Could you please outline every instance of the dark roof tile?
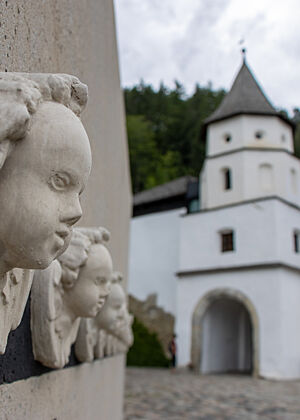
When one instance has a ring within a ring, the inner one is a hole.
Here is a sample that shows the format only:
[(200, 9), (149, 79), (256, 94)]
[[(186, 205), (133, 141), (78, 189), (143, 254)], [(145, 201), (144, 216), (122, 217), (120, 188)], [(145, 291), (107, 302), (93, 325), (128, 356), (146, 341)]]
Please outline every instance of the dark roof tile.
[(272, 106), (254, 77), (245, 61), (244, 60), (242, 66), (229, 92), (225, 97), (218, 108), (214, 111), (212, 115), (206, 119), (205, 123), (207, 124), (230, 117), (235, 115), (242, 114), (269, 115), (273, 115), (280, 116), (273, 106)]
[(191, 182), (196, 182), (198, 178), (187, 175), (188, 176), (181, 177), (169, 182), (141, 192), (134, 195), (133, 200), (133, 205), (136, 206), (148, 203), (166, 199), (180, 195), (187, 194), (188, 184)]

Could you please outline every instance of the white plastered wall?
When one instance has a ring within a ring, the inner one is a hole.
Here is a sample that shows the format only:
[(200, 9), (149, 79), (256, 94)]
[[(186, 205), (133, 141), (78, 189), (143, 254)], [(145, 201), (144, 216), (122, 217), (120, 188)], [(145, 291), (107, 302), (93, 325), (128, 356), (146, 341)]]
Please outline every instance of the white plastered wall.
[(299, 330), (300, 308), (299, 302), (300, 300), (300, 273), (288, 271), (288, 277), (286, 270), (281, 270), (281, 286), (282, 304), (279, 310), (281, 318), (282, 326), (283, 332), (282, 330), (283, 351), (282, 356), (285, 363), (285, 372), (287, 377), (294, 378), (300, 378), (300, 354), (299, 350), (300, 346), (300, 334)]
[(158, 305), (162, 307), (166, 311), (176, 315), (176, 272), (178, 271), (179, 251), (179, 234), (180, 214), (184, 213), (185, 209), (177, 209), (135, 217), (131, 221), (130, 249), (129, 256), (129, 280), (128, 289), (129, 293), (141, 300), (145, 300), (149, 294), (156, 293), (158, 297)]
[[(181, 217), (180, 272), (208, 269), (212, 272), (184, 275), (177, 281), (177, 326), (179, 349), (179, 364), (187, 364), (190, 360), (191, 331), (192, 315), (198, 301), (208, 292), (218, 289), (228, 288), (242, 292), (252, 303), (256, 309), (259, 320), (259, 374), (266, 377), (281, 378), (300, 378), (300, 355), (298, 351), (300, 343), (300, 334), (297, 326), (300, 315), (300, 276), (298, 272), (278, 266), (267, 268), (249, 268), (250, 266), (279, 263), (300, 269), (300, 254), (294, 251), (293, 231), (299, 231), (300, 223), (300, 210), (275, 199), (270, 199)], [(235, 234), (235, 251), (222, 253), (220, 243), (220, 231), (231, 228)], [(227, 268), (228, 271), (213, 271), (218, 268)], [(241, 266), (248, 266), (249, 269), (240, 269)]]
[[(224, 155), (211, 159), (206, 159), (201, 176), (202, 181), (201, 192), (201, 208), (206, 209), (252, 199), (275, 195), (300, 206), (300, 161), (294, 156), (282, 151), (271, 151), (244, 150), (232, 154)], [(223, 168), (230, 168), (232, 175), (232, 188), (228, 190), (224, 190), (224, 177)], [(265, 185), (262, 167), (269, 167), (268, 181)]]
[[(269, 199), (210, 211), (193, 214), (180, 218), (180, 256), (179, 271), (186, 271), (204, 269), (212, 269), (226, 267), (237, 267), (245, 265), (261, 264), (278, 262), (288, 264), (300, 269), (300, 254), (294, 252), (294, 245), (293, 232), (300, 229), (300, 210), (290, 206), (276, 199)], [(228, 229), (234, 231), (235, 251), (221, 252), (221, 232)]]
[[(200, 179), (201, 203), (201, 208), (204, 209), (265, 196), (277, 195), (299, 205), (300, 205), (300, 161), (291, 154), (294, 152), (292, 127), (278, 117), (274, 116), (241, 115), (210, 124), (207, 129), (207, 158), (203, 166)], [(231, 172), (232, 188), (227, 190), (224, 187), (224, 168), (229, 168)], [(256, 138), (256, 132), (262, 133), (262, 138)], [(231, 139), (228, 143), (225, 139), (228, 135)]]
[[(263, 116), (241, 115), (210, 124), (207, 130), (207, 156), (212, 156), (220, 153), (224, 153), (244, 147), (253, 147), (276, 148), (284, 149), (293, 153), (293, 135), (291, 127), (281, 119), (275, 116)], [(258, 131), (264, 132), (263, 138), (257, 140), (254, 134)], [(225, 141), (225, 134), (231, 134), (231, 139), (230, 143)]]
[(230, 299), (227, 297), (214, 301), (207, 309), (202, 319), (202, 341), (203, 345), (201, 349), (201, 362), (200, 373), (211, 373), (239, 371), (249, 371), (251, 368), (251, 338), (250, 317), (244, 305), (238, 301)]
[(300, 299), (300, 281), (292, 271), (281, 269), (263, 269), (259, 270), (239, 271), (228, 271), (221, 273), (210, 273), (186, 276), (179, 279), (177, 287), (177, 325), (178, 361), (179, 365), (187, 365), (190, 361), (192, 314), (199, 301), (205, 294), (214, 290), (226, 288), (243, 293), (253, 304), (257, 314), (259, 334), (258, 347), (259, 367), (258, 374), (266, 378), (291, 379), (300, 377), (300, 353), (295, 349), (299, 349), (300, 335), (296, 324), (300, 316), (299, 305), (295, 304)]

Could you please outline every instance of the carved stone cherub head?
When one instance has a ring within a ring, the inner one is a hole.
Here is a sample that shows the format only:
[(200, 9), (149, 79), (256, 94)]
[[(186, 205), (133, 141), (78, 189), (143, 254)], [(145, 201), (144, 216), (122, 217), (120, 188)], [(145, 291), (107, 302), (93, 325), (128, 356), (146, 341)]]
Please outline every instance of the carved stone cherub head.
[[(127, 352), (132, 345), (134, 340), (132, 328), (133, 321), (134, 319), (133, 315), (129, 313), (127, 307), (125, 307), (124, 315), (112, 333), (106, 333), (106, 337), (100, 334), (99, 335), (99, 339), (96, 348), (95, 354), (99, 354), (101, 353), (108, 356)], [(100, 330), (103, 332), (104, 330)]]
[(4, 273), (15, 267), (24, 268), (45, 268), (67, 247), (71, 231), (71, 227), (81, 216), (79, 196), (87, 181), (91, 166), (91, 154), (88, 138), (79, 116), (87, 101), (87, 88), (76, 77), (66, 75), (0, 73), (0, 258), (0, 273)]
[(112, 278), (111, 291), (109, 296), (102, 310), (98, 314), (95, 318), (95, 322), (98, 328), (106, 330), (109, 333), (114, 335), (123, 324), (126, 316), (126, 296), (123, 288), (121, 284), (123, 278), (122, 274), (118, 272), (114, 272)]
[(63, 289), (64, 307), (74, 317), (95, 317), (103, 306), (109, 293), (112, 276), (112, 260), (109, 252), (103, 243), (109, 240), (109, 234), (107, 230), (103, 228), (76, 228), (69, 247), (59, 258), (62, 268), (62, 275), (61, 282)]
[(98, 342), (95, 348), (95, 358), (98, 358), (106, 356), (110, 356), (122, 353), (126, 353), (133, 343), (134, 339), (133, 335), (132, 326), (134, 318), (133, 315), (129, 314), (128, 310), (126, 308), (126, 313), (122, 323), (121, 322), (116, 330), (115, 328), (114, 334), (109, 334), (104, 330), (100, 330)]
[(87, 181), (91, 166), (91, 153), (88, 138), (79, 117), (87, 101), (87, 87), (74, 76), (59, 74), (0, 73), (0, 264), (0, 333), (0, 353), (4, 352), (9, 331), (17, 327), (21, 320), (32, 282), (31, 274), (19, 269), (45, 268), (67, 248), (70, 239), (72, 226), (81, 216), (79, 196)]
[(110, 289), (110, 282), (112, 275), (112, 263), (110, 255), (103, 243), (109, 238), (108, 232), (102, 228), (94, 229), (78, 228), (74, 230), (70, 244), (66, 251), (59, 257), (58, 261), (54, 261), (48, 269), (36, 272), (32, 289), (32, 316), (31, 321), (33, 348), (35, 359), (47, 366), (61, 368), (68, 362), (71, 346), (75, 340), (79, 325), (80, 317), (94, 317), (103, 306)]
[(83, 362), (91, 361), (95, 358), (103, 357), (106, 354), (105, 349), (107, 345), (107, 339), (108, 335), (116, 336), (117, 337), (123, 334), (122, 330), (127, 328), (127, 320), (130, 324), (126, 303), (126, 296), (122, 284), (122, 274), (118, 272), (113, 272), (112, 281), (110, 293), (103, 308), (99, 312), (95, 318), (91, 319), (81, 319), (80, 326), (75, 346), (75, 352), (78, 359)]
[(117, 331), (116, 335), (120, 340), (124, 346), (126, 350), (130, 347), (132, 346), (134, 339), (132, 330), (132, 326), (134, 319), (133, 315), (128, 312), (127, 307), (126, 309), (126, 313), (124, 319), (124, 321), (118, 331)]

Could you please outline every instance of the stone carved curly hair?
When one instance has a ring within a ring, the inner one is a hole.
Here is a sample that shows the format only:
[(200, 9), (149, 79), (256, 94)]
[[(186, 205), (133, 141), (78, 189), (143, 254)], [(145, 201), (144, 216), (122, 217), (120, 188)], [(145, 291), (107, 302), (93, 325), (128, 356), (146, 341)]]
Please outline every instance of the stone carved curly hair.
[(94, 244), (102, 244), (108, 241), (110, 237), (109, 231), (102, 227), (97, 228), (75, 228), (73, 232), (70, 244), (67, 249), (58, 259), (61, 264), (62, 272), (61, 283), (64, 289), (72, 288), (78, 277), (80, 269), (87, 262), (90, 247)]
[(0, 72), (0, 118), (1, 122), (0, 127), (0, 170), (13, 148), (16, 141), (21, 140), (26, 134), (30, 127), (31, 117), (36, 111), (40, 103), (48, 101), (57, 102), (65, 106), (74, 112), (79, 117), (87, 102), (88, 93), (87, 86), (79, 81), (76, 77), (64, 74), (50, 74), (6, 73)]

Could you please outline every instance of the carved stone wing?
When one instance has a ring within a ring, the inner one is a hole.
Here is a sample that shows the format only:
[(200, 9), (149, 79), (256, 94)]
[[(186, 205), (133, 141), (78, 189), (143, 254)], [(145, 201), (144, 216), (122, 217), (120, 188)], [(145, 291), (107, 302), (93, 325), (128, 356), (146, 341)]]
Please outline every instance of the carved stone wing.
[(58, 367), (60, 363), (60, 344), (55, 329), (55, 322), (62, 308), (62, 298), (59, 292), (59, 287), (61, 275), (61, 266), (56, 259), (46, 270), (37, 270), (34, 275), (31, 298), (31, 323), (32, 339), (34, 358), (46, 366), (51, 367)]
[(23, 269), (15, 268), (4, 275), (0, 283), (0, 292), (1, 296), (0, 303), (0, 354), (4, 354), (6, 348), (8, 335), (10, 331), (17, 328), (21, 321), (28, 298), (31, 286), (32, 285), (33, 271)]

